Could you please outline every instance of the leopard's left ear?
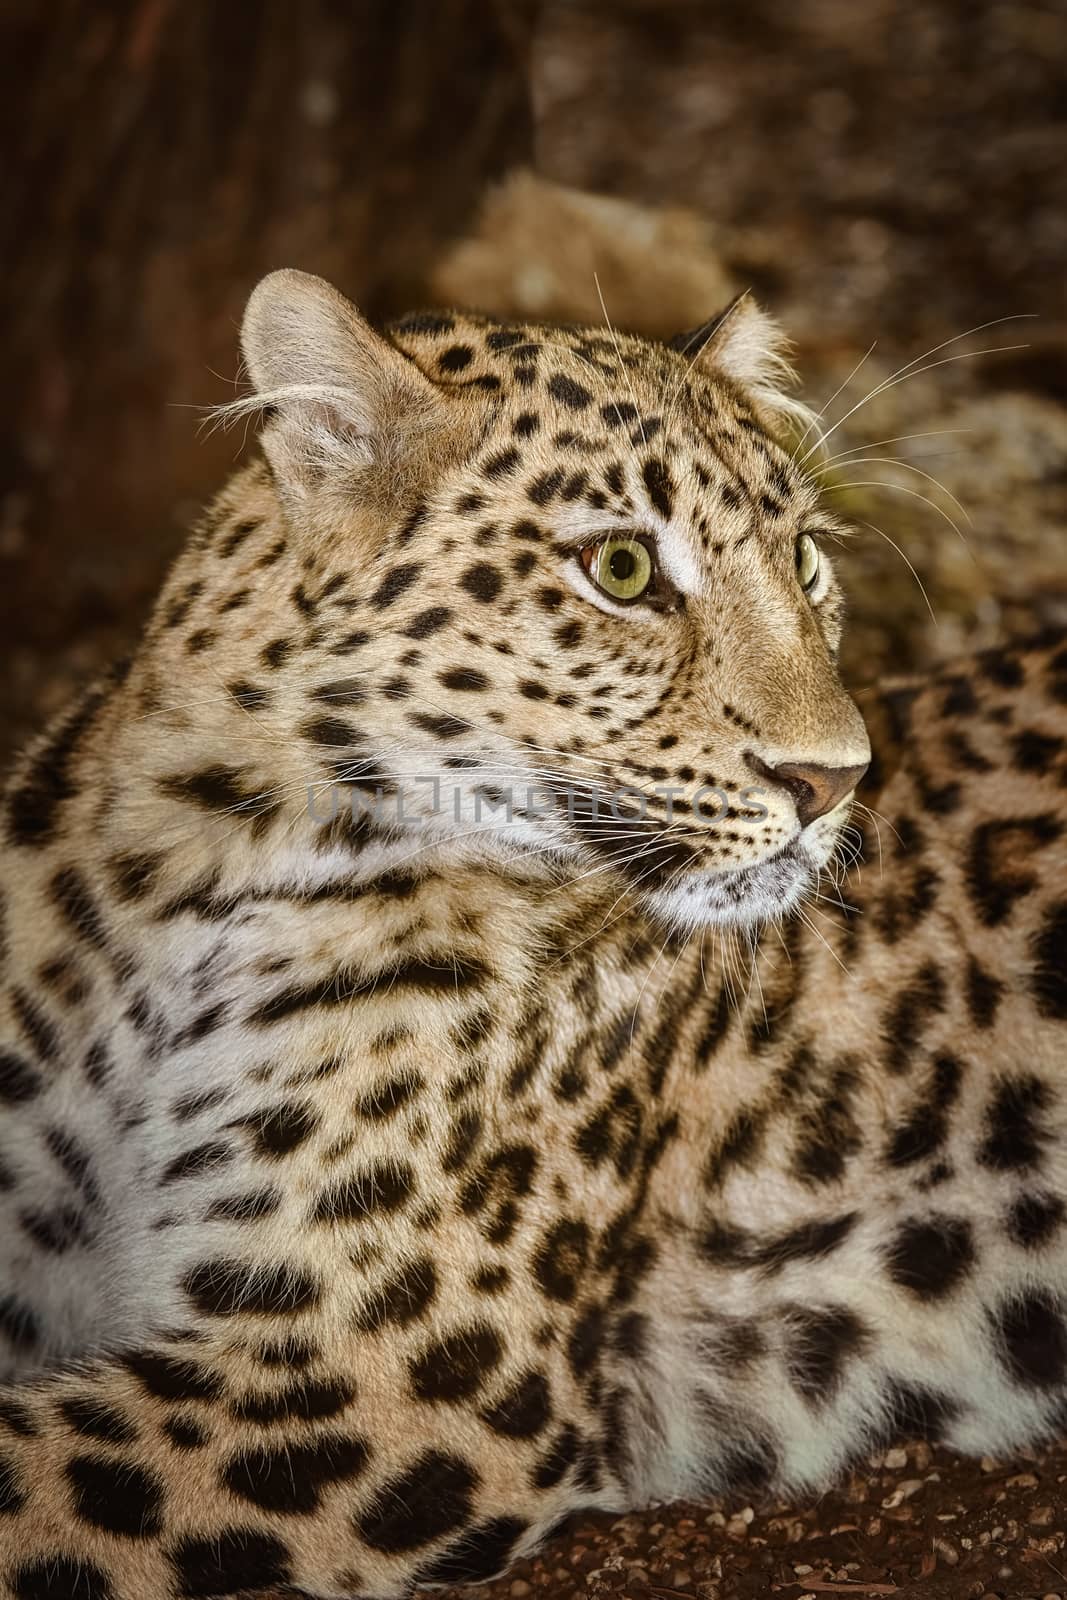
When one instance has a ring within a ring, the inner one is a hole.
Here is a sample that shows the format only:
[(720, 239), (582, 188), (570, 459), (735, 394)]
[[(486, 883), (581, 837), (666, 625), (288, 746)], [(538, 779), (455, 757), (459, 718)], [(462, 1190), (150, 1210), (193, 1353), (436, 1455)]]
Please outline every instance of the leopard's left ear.
[(753, 401), (757, 410), (783, 420), (805, 409), (785, 392), (797, 380), (787, 358), (789, 343), (777, 320), (762, 310), (746, 291), (714, 317), (693, 330), (675, 336), (668, 345), (688, 359), (695, 369), (735, 384)]
[(402, 494), (406, 482), (417, 478), (445, 425), (445, 407), (433, 385), (387, 340), (375, 331), (344, 296), (323, 280), (296, 270), (274, 271), (256, 287), (246, 309), (241, 333), (242, 352), (256, 394), (224, 411), (262, 412), (267, 419), (260, 440), (274, 471), (275, 482), (290, 514), (321, 526), (333, 511), (339, 516), (359, 497)]

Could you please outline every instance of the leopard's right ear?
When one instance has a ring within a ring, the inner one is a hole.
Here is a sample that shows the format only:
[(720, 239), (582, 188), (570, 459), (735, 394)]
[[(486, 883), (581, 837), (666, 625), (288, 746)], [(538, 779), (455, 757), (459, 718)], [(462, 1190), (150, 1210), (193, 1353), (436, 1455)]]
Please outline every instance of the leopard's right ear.
[(262, 442), (287, 509), (298, 514), (315, 500), (318, 521), (331, 500), (339, 509), (356, 491), (367, 493), (367, 478), (376, 466), (386, 469), (378, 474), (394, 497), (407, 479), (417, 477), (428, 448), (445, 423), (445, 403), (430, 381), (390, 343), (371, 328), (349, 301), (323, 279), (295, 270), (279, 270), (264, 278), (252, 293), (244, 315), (241, 336), (242, 352), (255, 395), (229, 409), (266, 414)]
[(668, 347), (680, 353), (691, 367), (740, 387), (762, 421), (773, 427), (790, 422), (816, 425), (808, 409), (786, 392), (797, 379), (786, 357), (790, 345), (777, 321), (760, 308), (747, 291), (737, 296), (726, 308), (701, 325), (670, 340)]

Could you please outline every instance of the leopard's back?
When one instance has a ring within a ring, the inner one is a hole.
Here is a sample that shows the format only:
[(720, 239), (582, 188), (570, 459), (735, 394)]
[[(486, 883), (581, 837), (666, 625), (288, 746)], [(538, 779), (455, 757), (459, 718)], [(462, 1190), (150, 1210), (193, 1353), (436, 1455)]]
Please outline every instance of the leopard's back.
[[(737, 1436), (761, 1440), (757, 1454), (772, 1477), (821, 1483), (878, 1438), (922, 1432), (966, 1453), (1002, 1454), (1062, 1432), (1067, 1398), (1067, 814), (1067, 642), (1062, 635), (948, 664), (925, 680), (892, 685), (866, 706), (876, 767), (861, 813), (862, 859), (803, 923), (765, 940), (742, 1007), (730, 1009), (728, 980), (696, 995), (688, 1071), (691, 1135), (663, 1168), (664, 1215), (684, 1217), (698, 1243), (683, 1271), (705, 1309), (683, 1392), (709, 1384), (705, 1350), (720, 1351), (711, 1388), (727, 1460)], [(650, 1294), (650, 1320), (666, 1296)]]

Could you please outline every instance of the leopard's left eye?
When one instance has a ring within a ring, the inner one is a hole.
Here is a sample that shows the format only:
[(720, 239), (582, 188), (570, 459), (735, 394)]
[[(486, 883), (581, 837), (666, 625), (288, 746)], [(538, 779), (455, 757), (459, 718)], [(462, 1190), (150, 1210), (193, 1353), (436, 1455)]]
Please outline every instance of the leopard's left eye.
[(795, 563), (798, 580), (805, 591), (810, 592), (817, 582), (820, 568), (820, 553), (814, 540), (809, 534), (802, 534), (796, 539), (795, 552)]
[(653, 578), (653, 567), (651, 553), (643, 542), (623, 536), (612, 536), (582, 551), (582, 563), (594, 582), (610, 597), (623, 602), (637, 600), (648, 588)]

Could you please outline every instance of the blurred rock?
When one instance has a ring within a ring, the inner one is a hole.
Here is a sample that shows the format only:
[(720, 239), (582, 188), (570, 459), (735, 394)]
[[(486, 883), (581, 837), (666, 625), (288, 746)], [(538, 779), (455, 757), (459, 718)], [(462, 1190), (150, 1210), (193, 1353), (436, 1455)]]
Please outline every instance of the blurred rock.
[(708, 320), (737, 293), (715, 248), (713, 230), (705, 219), (685, 207), (657, 208), (568, 188), (544, 180), (528, 170), (518, 170), (487, 193), (475, 229), (446, 254), (431, 276), (432, 295), (441, 302), (530, 319), (612, 324), (653, 337), (668, 337)]

